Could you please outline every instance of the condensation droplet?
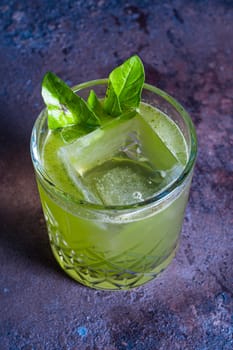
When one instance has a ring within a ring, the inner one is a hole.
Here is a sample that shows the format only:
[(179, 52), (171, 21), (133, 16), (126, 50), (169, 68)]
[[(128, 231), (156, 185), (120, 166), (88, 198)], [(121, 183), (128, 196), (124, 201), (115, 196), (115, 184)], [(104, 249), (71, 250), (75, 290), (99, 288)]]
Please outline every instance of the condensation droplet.
[(139, 200), (143, 200), (143, 198), (142, 194), (138, 191), (137, 191), (133, 193), (133, 198)]
[(166, 171), (162, 170), (160, 172), (161, 177), (164, 178), (165, 178), (167, 174)]

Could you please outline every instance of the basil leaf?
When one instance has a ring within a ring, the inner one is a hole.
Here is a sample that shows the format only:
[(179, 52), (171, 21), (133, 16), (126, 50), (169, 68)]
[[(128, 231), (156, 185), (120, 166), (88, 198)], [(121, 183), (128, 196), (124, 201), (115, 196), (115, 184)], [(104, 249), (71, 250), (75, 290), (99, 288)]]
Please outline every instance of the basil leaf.
[(45, 75), (42, 84), (42, 94), (44, 101), (47, 106), (48, 112), (48, 125), (50, 129), (55, 129), (72, 125), (76, 124), (91, 125), (99, 125), (100, 123), (98, 119), (94, 113), (88, 106), (86, 102), (79, 96), (74, 93), (69, 86), (53, 73), (49, 72)]
[(88, 97), (87, 101), (88, 105), (90, 108), (100, 120), (101, 125), (112, 118), (111, 116), (107, 114), (103, 108), (102, 102), (99, 100), (94, 91), (95, 90), (91, 90)]
[(70, 143), (76, 140), (80, 137), (85, 135), (95, 130), (96, 128), (92, 126), (86, 127), (88, 126), (83, 127), (82, 125), (71, 125), (73, 126), (68, 126), (63, 128), (61, 131), (61, 135), (63, 139), (66, 143)]
[(121, 108), (119, 99), (116, 93), (115, 92), (113, 85), (110, 79), (109, 78), (108, 86), (105, 99), (104, 102), (104, 110), (109, 114), (114, 117), (116, 117), (122, 113), (122, 109)]
[(136, 109), (139, 105), (141, 97), (141, 94), (145, 78), (144, 68), (142, 63), (139, 57), (135, 55), (131, 57), (127, 60), (120, 66), (116, 68), (110, 73), (108, 87), (104, 103), (104, 108), (107, 113), (113, 116), (117, 116), (126, 110), (132, 109)]

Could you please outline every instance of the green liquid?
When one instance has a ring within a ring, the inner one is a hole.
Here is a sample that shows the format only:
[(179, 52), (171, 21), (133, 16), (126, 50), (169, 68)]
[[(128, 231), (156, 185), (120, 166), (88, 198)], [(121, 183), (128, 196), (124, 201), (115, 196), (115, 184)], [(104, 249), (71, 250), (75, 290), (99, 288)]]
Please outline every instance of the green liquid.
[[(128, 289), (142, 284), (152, 279), (169, 264), (175, 253), (180, 232), (189, 189), (189, 183), (184, 186), (170, 199), (163, 200), (156, 210), (151, 206), (146, 209), (132, 209), (121, 213), (112, 211), (110, 216), (107, 212), (94, 211), (86, 209), (80, 205), (78, 209), (68, 200), (58, 200), (53, 198), (46, 189), (46, 185), (38, 181), (42, 204), (48, 228), (53, 253), (61, 266), (70, 276), (79, 282), (94, 288), (105, 289)], [(101, 161), (94, 163), (87, 147), (82, 150), (83, 159), (79, 156), (74, 161), (74, 169), (77, 169), (77, 181), (81, 181), (84, 189), (78, 187), (76, 178), (67, 173), (67, 167), (59, 155), (59, 149), (66, 146), (63, 142), (59, 133), (49, 133), (44, 144), (42, 156), (45, 168), (51, 179), (57, 187), (70, 194), (78, 200), (85, 199), (85, 191), (90, 192), (97, 204), (112, 205), (121, 205), (134, 204), (158, 194), (179, 176), (187, 161), (187, 145), (181, 132), (172, 120), (158, 110), (145, 105), (141, 105), (139, 122), (141, 143), (138, 152), (133, 149), (139, 145), (126, 144), (127, 152), (120, 150), (116, 151), (111, 157), (104, 153), (109, 139), (106, 135)], [(98, 149), (97, 156), (102, 152), (101, 140), (94, 149)]]

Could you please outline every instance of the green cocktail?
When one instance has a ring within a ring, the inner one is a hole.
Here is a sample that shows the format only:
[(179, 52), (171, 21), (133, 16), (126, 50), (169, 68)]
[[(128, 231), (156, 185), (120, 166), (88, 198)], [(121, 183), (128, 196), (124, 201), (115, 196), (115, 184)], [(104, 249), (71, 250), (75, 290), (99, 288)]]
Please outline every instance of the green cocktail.
[[(138, 125), (131, 120), (119, 123), (118, 127), (126, 126), (122, 144), (112, 156), (106, 156), (103, 162), (91, 166), (93, 161), (88, 153), (94, 150), (101, 141), (97, 141), (82, 150), (80, 157), (84, 154), (85, 158), (75, 160), (75, 166), (78, 161), (86, 166), (82, 175), (86, 182), (85, 186), (74, 181), (72, 170), (68, 170), (61, 154), (61, 149), (66, 150), (67, 146), (59, 133), (48, 132), (46, 113), (42, 112), (35, 125), (32, 137), (32, 152), (42, 204), (53, 252), (61, 267), (72, 277), (83, 284), (94, 288), (107, 289), (127, 289), (138, 286), (152, 279), (171, 262), (176, 250), (188, 195), (196, 149), (194, 132), (191, 122), (182, 107), (167, 95), (150, 86), (146, 85), (144, 89), (145, 96), (139, 110), (140, 122), (144, 129), (138, 141)], [(111, 150), (112, 135), (107, 136), (104, 145)], [(134, 151), (144, 158), (142, 162), (129, 154)], [(90, 88), (102, 86), (102, 81), (87, 84)], [(136, 150), (131, 144), (129, 134), (135, 136)], [(93, 196), (92, 201), (85, 199), (85, 190)], [(130, 151), (121, 155), (123, 144)], [(106, 134), (114, 129), (102, 128)], [(163, 111), (169, 110), (169, 118)], [(156, 136), (153, 140), (151, 132)], [(119, 136), (116, 131), (115, 138)]]
[[(142, 100), (134, 116), (119, 118), (109, 121), (87, 134), (71, 141), (64, 140), (59, 130), (52, 131), (48, 129), (46, 109), (41, 113), (36, 122), (32, 133), (31, 150), (43, 209), (53, 253), (60, 265), (72, 278), (85, 285), (98, 289), (108, 289), (112, 290), (127, 289), (138, 286), (152, 279), (167, 266), (175, 255), (187, 200), (196, 153), (196, 138), (191, 120), (182, 107), (173, 99), (165, 93), (145, 83), (142, 93)], [(80, 95), (87, 96), (92, 88), (101, 98), (103, 88), (106, 89), (107, 79), (82, 84), (74, 88)]]

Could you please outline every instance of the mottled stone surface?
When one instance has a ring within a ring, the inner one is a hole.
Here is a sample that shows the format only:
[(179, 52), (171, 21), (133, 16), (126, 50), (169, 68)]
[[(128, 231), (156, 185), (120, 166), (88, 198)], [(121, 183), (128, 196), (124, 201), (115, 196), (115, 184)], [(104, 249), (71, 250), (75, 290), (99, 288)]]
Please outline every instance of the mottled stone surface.
[[(1, 79), (0, 90), (0, 177), (1, 181), (0, 202), (1, 223), (0, 238), (0, 350), (130, 350), (233, 350), (233, 188), (233, 94), (232, 73), (233, 51), (233, 4), (231, 0), (149, 1), (97, 0), (30, 1), (0, 0), (0, 75)], [(51, 254), (34, 178), (29, 152), (29, 142), (32, 125), (43, 104), (40, 95), (40, 85), (43, 74), (48, 70), (54, 71), (71, 84), (90, 79), (106, 76), (112, 68), (133, 53), (138, 53), (146, 64), (147, 81), (167, 91), (179, 100), (190, 112), (197, 129), (199, 144), (199, 155), (182, 233), (180, 249), (170, 267), (154, 281), (133, 291), (115, 292), (95, 291), (76, 284), (60, 270)]]

